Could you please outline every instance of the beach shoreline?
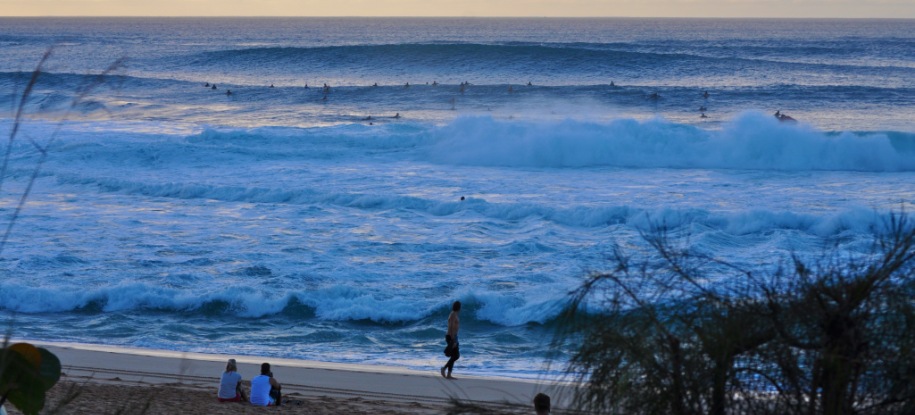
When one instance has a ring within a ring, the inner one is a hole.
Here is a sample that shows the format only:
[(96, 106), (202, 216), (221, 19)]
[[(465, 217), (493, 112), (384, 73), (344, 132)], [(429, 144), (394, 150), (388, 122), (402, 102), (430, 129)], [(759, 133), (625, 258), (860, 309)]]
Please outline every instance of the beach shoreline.
[(486, 412), (511, 413), (529, 411), (531, 398), (541, 391), (557, 397), (561, 395), (561, 384), (551, 380), (528, 380), (455, 373), (457, 380), (444, 380), (432, 366), (426, 371), (384, 366), (321, 362), (280, 358), (196, 353), (87, 344), (28, 341), (48, 349), (60, 358), (63, 370), (61, 381), (49, 394), (48, 407), (52, 407), (74, 389), (80, 391), (78, 398), (68, 404), (64, 413), (78, 413), (86, 411), (116, 411), (126, 405), (136, 406), (132, 413), (149, 404), (148, 413), (176, 413), (175, 404), (179, 413), (247, 413), (264, 409), (245, 404), (218, 403), (214, 396), (227, 359), (235, 358), (244, 380), (249, 381), (257, 372), (261, 362), (270, 362), (276, 378), (282, 383), (284, 396), (291, 404), (276, 409), (289, 413), (444, 413), (456, 403), (490, 409)]

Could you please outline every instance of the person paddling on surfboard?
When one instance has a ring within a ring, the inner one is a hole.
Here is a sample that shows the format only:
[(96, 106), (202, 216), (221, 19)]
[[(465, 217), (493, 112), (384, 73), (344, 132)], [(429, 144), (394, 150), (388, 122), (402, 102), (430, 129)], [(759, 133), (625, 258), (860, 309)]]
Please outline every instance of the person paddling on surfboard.
[(796, 119), (780, 112), (780, 110), (779, 110), (773, 115), (781, 122), (796, 122)]

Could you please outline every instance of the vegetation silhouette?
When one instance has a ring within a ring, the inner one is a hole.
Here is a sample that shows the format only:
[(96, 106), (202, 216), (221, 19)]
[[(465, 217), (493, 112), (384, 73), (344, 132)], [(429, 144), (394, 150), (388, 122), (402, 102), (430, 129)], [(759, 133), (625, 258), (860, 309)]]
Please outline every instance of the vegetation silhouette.
[[(12, 329), (6, 335), (0, 350), (0, 406), (8, 401), (23, 413), (29, 415), (37, 414), (45, 408), (46, 392), (57, 383), (61, 376), (61, 363), (57, 356), (46, 349), (27, 343), (8, 344)], [(60, 132), (63, 124), (71, 114), (92, 92), (105, 83), (108, 76), (123, 66), (124, 59), (118, 59), (102, 72), (77, 89), (70, 104), (52, 132), (41, 142), (32, 137), (26, 137), (39, 156), (23, 191), (17, 196), (18, 200), (14, 209), (8, 220), (0, 241), (0, 254), (2, 254), (14, 226), (33, 188), (35, 182), (48, 155), (48, 151)], [(14, 115), (2, 161), (0, 165), (0, 193), (6, 179), (13, 148), (26, 117), (28, 104), (44, 70), (45, 65), (52, 55), (53, 46), (43, 54), (14, 106)], [(46, 412), (55, 413), (78, 396), (78, 391), (71, 388), (53, 408)]]
[(590, 275), (570, 296), (552, 347), (572, 349), (565, 375), (580, 387), (571, 389), (574, 408), (589, 413), (630, 414), (733, 414), (890, 415), (915, 414), (915, 227), (904, 212), (891, 214), (874, 233), (873, 247), (864, 253), (841, 253), (836, 246), (812, 263), (794, 254), (771, 272), (753, 272), (691, 249), (675, 246), (665, 226), (655, 226), (642, 235), (651, 249), (639, 255), (614, 250), (612, 271)]

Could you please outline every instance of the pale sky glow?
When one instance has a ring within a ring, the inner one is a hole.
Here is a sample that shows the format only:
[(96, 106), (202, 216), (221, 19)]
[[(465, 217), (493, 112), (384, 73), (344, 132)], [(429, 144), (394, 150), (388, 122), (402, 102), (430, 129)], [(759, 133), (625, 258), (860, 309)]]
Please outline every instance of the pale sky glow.
[(783, 17), (862, 18), (915, 18), (915, 0), (0, 0), (0, 16), (437, 16), (480, 17), (503, 16), (532, 17)]

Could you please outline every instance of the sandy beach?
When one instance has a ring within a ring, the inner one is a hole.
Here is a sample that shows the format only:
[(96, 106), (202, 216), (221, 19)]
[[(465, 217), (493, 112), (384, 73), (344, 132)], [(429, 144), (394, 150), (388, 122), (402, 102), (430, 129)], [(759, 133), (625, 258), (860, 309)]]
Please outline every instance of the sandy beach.
[[(202, 354), (81, 344), (31, 342), (49, 349), (61, 359), (64, 375), (50, 393), (45, 410), (61, 408), (55, 413), (76, 414), (138, 413), (157, 414), (240, 414), (271, 412), (298, 414), (364, 414), (531, 413), (530, 402), (535, 393), (544, 392), (559, 398), (561, 392), (556, 382), (463, 375), (453, 381), (442, 378), (432, 366), (428, 372), (392, 367), (330, 363), (287, 359)], [(235, 358), (245, 382), (257, 373), (261, 362), (270, 362), (275, 376), (282, 384), (286, 405), (276, 408), (255, 407), (245, 403), (219, 403), (215, 396), (218, 380), (228, 358)], [(7, 410), (12, 414), (20, 413), (7, 404)]]

